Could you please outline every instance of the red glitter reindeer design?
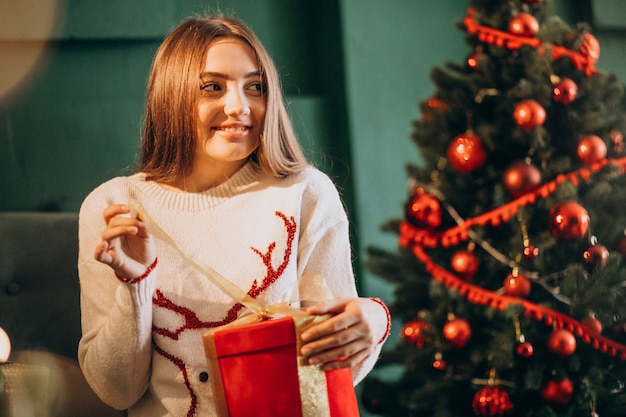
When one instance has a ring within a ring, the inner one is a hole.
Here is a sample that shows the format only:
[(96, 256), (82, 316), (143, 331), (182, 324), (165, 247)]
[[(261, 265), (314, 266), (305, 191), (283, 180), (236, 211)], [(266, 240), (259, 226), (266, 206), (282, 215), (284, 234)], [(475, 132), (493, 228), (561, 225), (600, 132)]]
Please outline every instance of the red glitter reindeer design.
[[(153, 305), (175, 312), (184, 318), (184, 324), (173, 330), (153, 326), (153, 334), (173, 340), (178, 340), (180, 334), (187, 330), (210, 329), (232, 322), (236, 319), (239, 311), (244, 307), (239, 303), (232, 306), (222, 321), (202, 321), (195, 312), (183, 306), (174, 303), (165, 297), (160, 290), (156, 289), (153, 299)], [(282, 219), (286, 232), (286, 242), (285, 251), (280, 265), (276, 268), (272, 265), (272, 255), (276, 247), (276, 242), (271, 242), (265, 252), (255, 248), (251, 248), (261, 259), (266, 268), (267, 272), (260, 283), (256, 278), (247, 292), (251, 297), (256, 298), (278, 279), (282, 275), (288, 264), (291, 256), (293, 242), (297, 228), (295, 219), (277, 211), (276, 216)], [(171, 354), (160, 347), (153, 338), (153, 346), (158, 353), (178, 367), (183, 377), (185, 385), (189, 393), (191, 402), (186, 417), (195, 417), (197, 405), (197, 396), (190, 383), (187, 367), (183, 360)]]

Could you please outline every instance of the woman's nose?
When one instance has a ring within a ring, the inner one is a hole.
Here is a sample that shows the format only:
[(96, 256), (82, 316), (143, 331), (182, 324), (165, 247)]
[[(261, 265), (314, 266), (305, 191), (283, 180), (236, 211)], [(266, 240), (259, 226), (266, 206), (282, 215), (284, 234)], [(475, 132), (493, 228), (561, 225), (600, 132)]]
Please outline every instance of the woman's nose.
[(249, 103), (245, 94), (241, 89), (237, 88), (229, 88), (225, 96), (224, 106), (224, 110), (227, 115), (239, 116), (248, 114), (250, 111)]

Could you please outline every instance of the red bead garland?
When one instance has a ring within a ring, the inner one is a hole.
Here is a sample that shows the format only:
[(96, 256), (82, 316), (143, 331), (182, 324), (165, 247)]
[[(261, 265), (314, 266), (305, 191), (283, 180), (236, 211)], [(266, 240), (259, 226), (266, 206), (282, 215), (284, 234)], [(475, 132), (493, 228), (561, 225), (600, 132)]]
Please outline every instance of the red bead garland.
[(457, 291), (471, 302), (475, 304), (484, 305), (502, 311), (514, 304), (521, 304), (527, 316), (537, 321), (542, 322), (549, 326), (568, 329), (579, 337), (586, 343), (591, 344), (594, 349), (604, 352), (611, 356), (618, 356), (620, 360), (626, 360), (626, 345), (621, 344), (588, 329), (579, 322), (566, 315), (539, 305), (527, 300), (498, 294), (469, 283), (446, 270), (435, 263), (428, 255), (420, 245), (413, 245), (412, 250), (417, 259), (422, 262), (435, 280)]
[[(589, 33), (585, 34), (582, 42), (577, 51), (573, 51), (559, 45), (553, 44), (544, 44), (539, 38), (532, 36), (523, 36), (479, 24), (475, 18), (476, 12), (474, 9), (470, 8), (463, 21), (468, 34), (473, 35), (477, 35), (479, 41), (494, 45), (498, 47), (505, 47), (511, 50), (517, 50), (524, 46), (551, 51), (551, 59), (556, 60), (563, 57), (568, 57), (577, 70), (584, 70), (585, 75), (589, 77), (598, 70), (594, 67), (599, 57), (600, 49), (599, 43), (595, 37)], [(539, 2), (542, 0), (525, 0), (529, 3)]]

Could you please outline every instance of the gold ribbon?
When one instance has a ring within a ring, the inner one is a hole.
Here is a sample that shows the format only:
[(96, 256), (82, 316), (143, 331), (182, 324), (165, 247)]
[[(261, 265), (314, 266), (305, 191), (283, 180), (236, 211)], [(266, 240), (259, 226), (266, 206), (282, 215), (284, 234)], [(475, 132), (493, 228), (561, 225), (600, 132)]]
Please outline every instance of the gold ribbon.
[(131, 208), (131, 217), (137, 217), (143, 220), (147, 221), (153, 234), (158, 237), (178, 253), (185, 261), (213, 283), (236, 302), (242, 304), (257, 315), (263, 315), (263, 307), (253, 298), (240, 288), (231, 282), (212, 268), (200, 265), (196, 261), (181, 250), (173, 239), (164, 231), (160, 227), (157, 223), (152, 220), (140, 202), (136, 200), (131, 200), (130, 204)]
[(296, 347), (298, 355), (297, 359), (298, 363), (297, 367), (298, 371), (299, 386), (302, 405), (302, 417), (331, 417), (325, 372), (321, 369), (321, 365), (311, 365), (307, 363), (306, 359), (299, 354), (301, 350), (302, 343), (300, 335), (308, 328), (321, 322), (329, 318), (328, 315), (323, 316), (308, 316), (305, 318), (294, 319), (296, 327)]

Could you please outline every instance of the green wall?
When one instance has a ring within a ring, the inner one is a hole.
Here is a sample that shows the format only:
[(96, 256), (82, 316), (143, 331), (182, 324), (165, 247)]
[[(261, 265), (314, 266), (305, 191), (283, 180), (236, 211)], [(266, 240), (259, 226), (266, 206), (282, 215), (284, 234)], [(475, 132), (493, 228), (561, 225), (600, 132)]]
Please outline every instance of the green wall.
[[(397, 0), (386, 2), (384, 8), (378, 0), (342, 0), (343, 39), (345, 54), (349, 123), (351, 136), (352, 168), (355, 187), (356, 216), (361, 257), (366, 246), (395, 247), (397, 237), (380, 232), (380, 225), (391, 218), (401, 216), (403, 202), (407, 194), (405, 164), (410, 161), (419, 161), (419, 153), (410, 140), (412, 121), (419, 113), (418, 101), (426, 98), (434, 91), (429, 79), (429, 72), (432, 66), (451, 58), (463, 58), (467, 53), (462, 40), (462, 34), (454, 29), (453, 22), (465, 13), (467, 2), (456, 0), (440, 0), (436, 2), (409, 0)], [(363, 271), (363, 289), (365, 293), (377, 295), (389, 300), (389, 288)]]

